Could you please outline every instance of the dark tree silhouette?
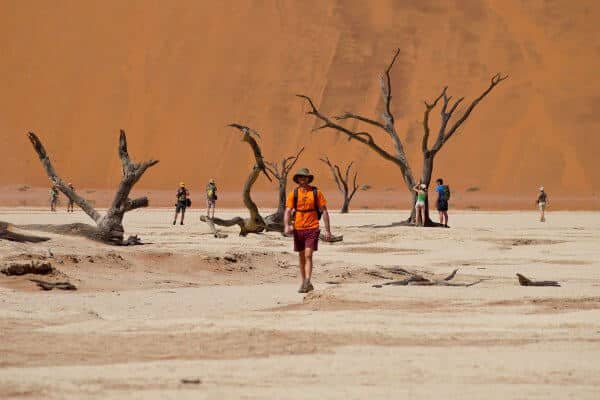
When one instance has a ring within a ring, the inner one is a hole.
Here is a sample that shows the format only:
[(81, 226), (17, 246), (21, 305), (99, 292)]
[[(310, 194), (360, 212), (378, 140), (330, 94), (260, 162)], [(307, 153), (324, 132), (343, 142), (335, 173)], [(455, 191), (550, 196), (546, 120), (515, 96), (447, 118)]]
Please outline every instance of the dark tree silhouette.
[(350, 162), (347, 166), (343, 175), (340, 168), (340, 167), (331, 163), (327, 156), (319, 159), (326, 164), (330, 170), (335, 181), (338, 189), (344, 195), (344, 201), (340, 213), (349, 213), (349, 205), (358, 188), (356, 179), (358, 174), (355, 170), (352, 181), (352, 188), (349, 187), (350, 180), (349, 176), (351, 168), (354, 162)]
[[(447, 95), (447, 87), (444, 87), (440, 95), (431, 103), (425, 102), (425, 109), (423, 123), (423, 134), (421, 146), (423, 161), (422, 175), (419, 181), (416, 180), (408, 160), (401, 138), (395, 128), (395, 121), (391, 108), (392, 93), (390, 72), (401, 50), (397, 49), (389, 65), (380, 77), (381, 95), (384, 104), (382, 117), (381, 121), (369, 118), (349, 112), (331, 118), (320, 112), (310, 97), (302, 94), (296, 95), (305, 100), (310, 108), (307, 114), (313, 115), (322, 123), (312, 131), (329, 128), (345, 134), (349, 141), (355, 140), (367, 146), (384, 159), (394, 164), (399, 168), (406, 186), (412, 195), (412, 211), (410, 216), (404, 223), (409, 224), (416, 224), (414, 205), (416, 201), (416, 193), (411, 189), (420, 182), (430, 186), (435, 156), (464, 123), (478, 104), (501, 82), (509, 77), (498, 74), (493, 76), (487, 88), (476, 98), (471, 103), (460, 116), (451, 121), (453, 116), (464, 97), (452, 102), (452, 97)], [(391, 139), (393, 152), (388, 151), (376, 143), (371, 133), (364, 131), (356, 131), (346, 127), (335, 121), (343, 121), (348, 119), (362, 122), (376, 128), (383, 130)], [(429, 115), (441, 100), (442, 101), (441, 112), (441, 123), (432, 148), (428, 143), (430, 134), (429, 121)], [(429, 208), (427, 200), (426, 205), (426, 226), (439, 226), (429, 218)]]

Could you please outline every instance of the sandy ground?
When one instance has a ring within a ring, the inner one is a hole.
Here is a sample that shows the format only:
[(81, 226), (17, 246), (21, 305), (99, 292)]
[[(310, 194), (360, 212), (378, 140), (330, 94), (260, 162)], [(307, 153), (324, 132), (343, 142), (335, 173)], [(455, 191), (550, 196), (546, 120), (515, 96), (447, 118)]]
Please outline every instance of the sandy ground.
[[(170, 226), (171, 210), (150, 209), (133, 212), (126, 217), (126, 231), (140, 235), (148, 246), (111, 247), (76, 237), (47, 234), (52, 240), (37, 245), (0, 241), (0, 263), (17, 259), (48, 259), (58, 271), (47, 280), (68, 280), (80, 288), (76, 292), (41, 291), (26, 277), (0, 277), (0, 398), (5, 399), (215, 399), (219, 398), (274, 399), (444, 398), (449, 399), (598, 399), (600, 395), (600, 212), (552, 212), (543, 225), (532, 212), (456, 212), (451, 215), (451, 229), (427, 229), (388, 226), (406, 216), (404, 212), (365, 211), (344, 215), (333, 214), (334, 233), (345, 235), (342, 243), (322, 244), (316, 258), (315, 293), (299, 295), (295, 259), (289, 239), (273, 233), (240, 238), (232, 227), (228, 239), (213, 238), (194, 210), (184, 226)], [(385, 270), (392, 265), (442, 278), (458, 267), (456, 282), (484, 281), (472, 287), (371, 287), (401, 277)], [(28, 209), (0, 208), (0, 219), (14, 224), (87, 222), (86, 215)], [(562, 288), (518, 287), (516, 271), (539, 280), (559, 280)], [(184, 378), (200, 378), (199, 384), (182, 384)]]

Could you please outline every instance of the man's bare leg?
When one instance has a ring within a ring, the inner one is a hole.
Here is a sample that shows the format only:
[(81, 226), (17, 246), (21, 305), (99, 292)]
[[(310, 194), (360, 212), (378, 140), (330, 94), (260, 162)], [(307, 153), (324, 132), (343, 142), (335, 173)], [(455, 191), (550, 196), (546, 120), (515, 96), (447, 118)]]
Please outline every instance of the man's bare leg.
[(182, 209), (181, 214), (181, 219), (180, 224), (183, 225), (184, 223), (184, 221), (185, 209)]
[(305, 252), (304, 251), (300, 251), (298, 252), (299, 258), (299, 266), (301, 281), (301, 286), (299, 292), (303, 292), (305, 285), (304, 285), (306, 278), (305, 268), (306, 262)]
[(176, 211), (175, 214), (173, 221), (173, 225), (175, 225), (177, 220), (177, 217), (179, 213), (179, 211)]

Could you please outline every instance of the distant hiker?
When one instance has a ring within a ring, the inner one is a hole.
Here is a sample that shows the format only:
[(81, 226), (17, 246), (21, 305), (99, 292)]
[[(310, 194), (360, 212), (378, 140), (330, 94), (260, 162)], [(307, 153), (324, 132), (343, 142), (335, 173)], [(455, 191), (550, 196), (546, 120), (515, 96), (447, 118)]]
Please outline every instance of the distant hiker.
[(425, 226), (425, 203), (427, 195), (427, 187), (423, 182), (414, 186), (413, 189), (417, 194), (417, 200), (415, 204), (415, 212), (416, 210), (415, 221), (416, 225), (419, 226), (419, 214), (421, 217), (421, 226)]
[(440, 222), (444, 227), (448, 227), (448, 202), (450, 198), (450, 189), (448, 185), (444, 185), (443, 179), (439, 178), (436, 181), (437, 184), (436, 191), (438, 194), (437, 204), (436, 204), (438, 212), (439, 212)]
[[(69, 200), (67, 208), (67, 212), (74, 212), (74, 202), (70, 197)], [(73, 187), (72, 183), (68, 183), (68, 187), (73, 191), (74, 191), (74, 187)]]
[(49, 192), (50, 194), (50, 203), (51, 211), (55, 212), (56, 210), (56, 206), (58, 202), (58, 196), (59, 192), (57, 187), (56, 186), (52, 186)]
[(184, 221), (185, 211), (188, 206), (192, 204), (189, 198), (189, 192), (186, 188), (184, 182), (181, 182), (176, 194), (176, 200), (177, 198), (175, 214), (173, 222), (173, 225), (176, 225), (177, 216), (181, 211), (181, 217), (180, 224), (183, 225)]
[[(210, 179), (206, 187), (207, 205), (207, 214), (206, 214), (208, 218), (214, 218), (214, 215), (217, 197), (217, 187), (214, 179)], [(212, 208), (212, 217), (210, 212)]]
[(320, 232), (319, 225), (320, 216), (323, 216), (325, 228), (324, 240), (330, 240), (331, 236), (329, 215), (326, 206), (327, 202), (322, 192), (315, 187), (308, 185), (313, 181), (314, 177), (307, 168), (302, 168), (293, 176), (293, 181), (299, 185), (288, 194), (286, 201), (286, 209), (284, 215), (284, 233), (289, 234), (293, 233), (294, 241), (294, 249), (299, 255), (299, 266), (302, 283), (298, 291), (300, 293), (306, 293), (314, 290), (311, 280), (313, 265), (313, 252), (317, 251)]
[(545, 222), (545, 212), (548, 202), (548, 198), (547, 194), (544, 190), (544, 189), (543, 185), (539, 190), (540, 191), (536, 201), (540, 211), (540, 222)]

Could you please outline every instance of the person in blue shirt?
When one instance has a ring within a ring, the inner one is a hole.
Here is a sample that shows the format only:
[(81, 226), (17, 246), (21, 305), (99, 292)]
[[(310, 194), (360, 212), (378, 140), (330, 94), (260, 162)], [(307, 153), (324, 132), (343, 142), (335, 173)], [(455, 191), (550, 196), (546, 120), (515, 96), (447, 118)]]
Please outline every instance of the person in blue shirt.
[(435, 190), (438, 194), (438, 198), (437, 200), (436, 207), (439, 213), (440, 222), (444, 227), (448, 227), (448, 202), (450, 195), (450, 193), (448, 185), (444, 185), (443, 179), (439, 178), (436, 181), (437, 185)]

